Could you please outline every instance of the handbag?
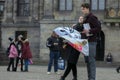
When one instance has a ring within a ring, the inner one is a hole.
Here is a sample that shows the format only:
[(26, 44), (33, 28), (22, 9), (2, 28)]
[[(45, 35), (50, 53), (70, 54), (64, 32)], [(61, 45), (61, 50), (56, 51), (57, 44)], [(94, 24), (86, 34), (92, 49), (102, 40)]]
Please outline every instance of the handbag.
[(31, 58), (28, 60), (28, 64), (33, 64), (33, 62)]
[(58, 69), (63, 70), (65, 69), (65, 61), (66, 60), (62, 59), (62, 57), (59, 57), (58, 62)]

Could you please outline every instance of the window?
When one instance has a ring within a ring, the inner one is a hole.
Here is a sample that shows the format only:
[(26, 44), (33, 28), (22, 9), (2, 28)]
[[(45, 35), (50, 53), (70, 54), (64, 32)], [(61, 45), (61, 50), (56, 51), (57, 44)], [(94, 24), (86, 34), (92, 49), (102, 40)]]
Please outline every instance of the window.
[(71, 11), (72, 9), (72, 4), (73, 4), (72, 0), (59, 0), (59, 11)]
[(120, 0), (115, 0), (111, 1), (107, 0), (106, 5), (106, 7), (107, 9), (111, 7), (112, 8), (116, 9), (120, 9)]
[(105, 8), (105, 0), (91, 0), (91, 10), (104, 10)]
[(20, 35), (21, 35), (25, 38), (27, 38), (27, 31), (15, 31), (15, 38), (17, 41), (17, 37)]
[(4, 2), (2, 1), (0, 1), (0, 16), (3, 16), (4, 8)]
[(18, 0), (17, 5), (17, 16), (30, 16), (30, 0)]

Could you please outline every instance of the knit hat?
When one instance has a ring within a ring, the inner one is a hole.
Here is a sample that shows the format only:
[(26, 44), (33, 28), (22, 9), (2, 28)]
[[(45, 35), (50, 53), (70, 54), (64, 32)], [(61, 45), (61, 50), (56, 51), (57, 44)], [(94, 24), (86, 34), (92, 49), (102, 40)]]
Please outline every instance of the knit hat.
[(8, 39), (11, 43), (13, 40), (13, 38), (9, 37)]

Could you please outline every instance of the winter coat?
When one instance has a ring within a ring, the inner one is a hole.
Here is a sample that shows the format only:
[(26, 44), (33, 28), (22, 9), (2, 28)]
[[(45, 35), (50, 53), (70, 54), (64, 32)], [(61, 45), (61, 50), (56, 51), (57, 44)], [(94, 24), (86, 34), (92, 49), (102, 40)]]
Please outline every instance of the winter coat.
[(91, 13), (89, 13), (85, 18), (84, 22), (82, 23), (89, 23), (90, 25), (90, 29), (91, 27), (89, 34), (92, 34), (92, 36), (89, 36), (88, 39), (89, 42), (95, 42), (97, 38), (97, 33), (99, 33), (101, 29), (101, 25), (100, 27), (99, 22), (96, 16), (95, 16)]
[(17, 49), (15, 45), (16, 44), (11, 44), (9, 54), (9, 56), (7, 57), (12, 58), (16, 58), (18, 55)]
[(28, 59), (32, 58), (32, 54), (30, 48), (29, 43), (30, 42), (26, 41), (22, 43), (22, 53), (21, 58), (24, 59)]
[[(59, 51), (60, 49), (60, 42), (59, 38), (57, 38), (52, 36), (48, 38), (47, 41), (46, 46), (49, 47), (50, 50), (53, 51)], [(57, 43), (59, 45), (54, 45), (54, 43)]]

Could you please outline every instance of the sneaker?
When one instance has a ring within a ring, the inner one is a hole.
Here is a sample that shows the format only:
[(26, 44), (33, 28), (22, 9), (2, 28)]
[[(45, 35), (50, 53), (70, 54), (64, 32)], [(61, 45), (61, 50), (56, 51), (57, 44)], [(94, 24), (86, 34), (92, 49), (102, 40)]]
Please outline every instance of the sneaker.
[(61, 73), (59, 72), (54, 72), (59, 75)]
[(48, 75), (52, 74), (50, 73), (52, 72), (47, 72)]

